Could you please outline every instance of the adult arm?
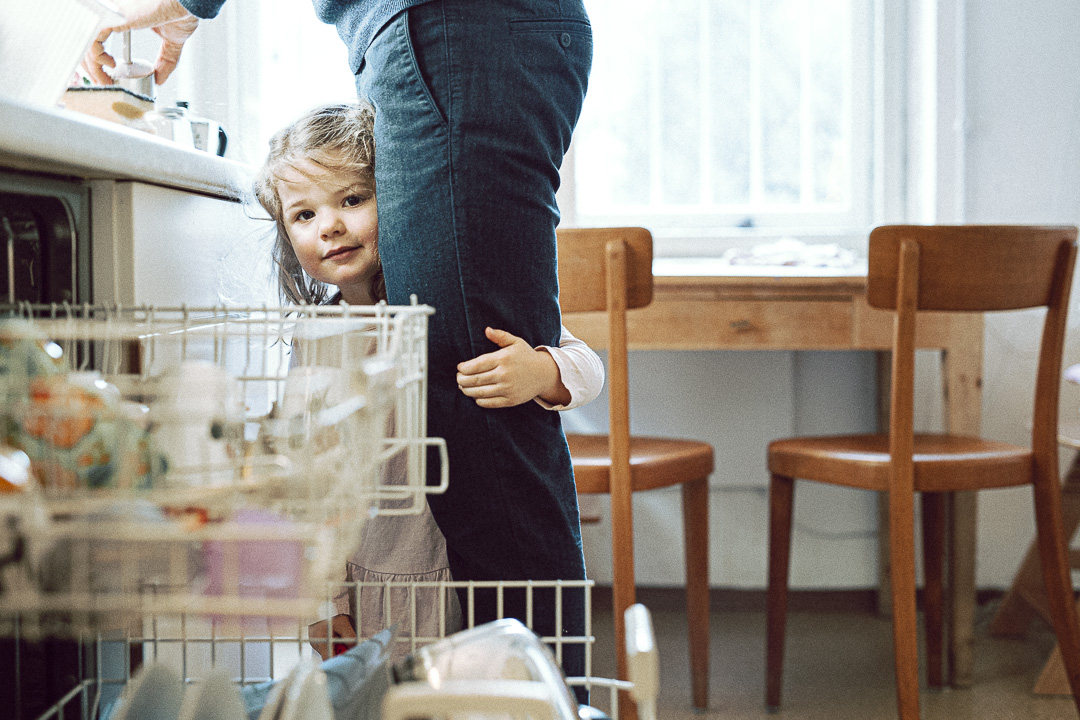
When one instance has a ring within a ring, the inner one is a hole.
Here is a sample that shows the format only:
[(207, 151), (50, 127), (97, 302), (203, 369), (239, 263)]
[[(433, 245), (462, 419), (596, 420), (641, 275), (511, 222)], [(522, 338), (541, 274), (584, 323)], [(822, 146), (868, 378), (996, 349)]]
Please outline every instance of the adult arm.
[(184, 44), (196, 29), (200, 18), (210, 18), (216, 16), (224, 0), (123, 0), (116, 0), (116, 5), (126, 20), (123, 24), (105, 28), (101, 31), (85, 55), (82, 64), (83, 69), (94, 82), (103, 85), (113, 85), (113, 78), (105, 71), (105, 67), (115, 67), (115, 59), (104, 50), (104, 43), (111, 34), (122, 31), (150, 28), (161, 37), (162, 41), (154, 71), (156, 84), (162, 84), (174, 70), (179, 60)]

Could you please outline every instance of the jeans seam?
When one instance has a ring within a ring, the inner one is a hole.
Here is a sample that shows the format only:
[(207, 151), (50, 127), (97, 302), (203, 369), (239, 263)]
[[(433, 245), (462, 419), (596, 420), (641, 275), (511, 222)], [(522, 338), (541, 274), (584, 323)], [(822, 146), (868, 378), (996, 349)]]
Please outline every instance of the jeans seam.
[[(447, 84), (446, 102), (447, 156), (450, 180), (448, 188), (452, 213), (454, 251), (457, 264), (458, 288), (466, 328), (472, 329), (472, 309), (467, 288), (467, 279), (464, 272), (465, 264), (461, 255), (462, 247), (455, 188), (455, 148), (459, 141), (452, 120), (454, 110), (455, 80), (456, 74), (450, 39), (445, 37)], [(498, 444), (493, 441), (497, 434), (491, 410), (480, 409), (487, 432), (489, 447), (488, 457), (491, 477), (497, 478), (499, 500), (504, 518), (510, 517), (511, 504), (506, 492), (507, 474), (505, 461), (496, 462), (499, 452)], [(528, 552), (515, 524), (507, 521), (506, 525), (520, 552)], [(477, 357), (478, 349), (473, 333), (468, 331), (468, 341), (471, 357)], [(445, 3), (438, 3), (445, 33), (448, 26)], [(418, 74), (419, 67), (415, 60), (415, 50), (412, 51)]]

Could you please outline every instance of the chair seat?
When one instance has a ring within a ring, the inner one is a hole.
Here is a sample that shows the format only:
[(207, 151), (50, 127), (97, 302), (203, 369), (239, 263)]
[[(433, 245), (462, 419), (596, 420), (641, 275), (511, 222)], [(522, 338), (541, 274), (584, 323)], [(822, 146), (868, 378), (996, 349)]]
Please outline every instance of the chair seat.
[[(1034, 476), (1032, 454), (1029, 448), (973, 437), (916, 433), (914, 439), (915, 491), (954, 491), (1030, 484)], [(882, 434), (867, 435), (800, 437), (773, 441), (768, 447), (768, 465), (770, 472), (784, 476), (883, 491), (887, 489), (889, 481), (888, 435)]]
[[(712, 473), (714, 466), (713, 449), (710, 444), (699, 441), (680, 439), (632, 436), (630, 442), (632, 491), (640, 491), (680, 484), (689, 480), (707, 477)], [(610, 493), (610, 461), (608, 435), (589, 435), (567, 434), (578, 494)]]

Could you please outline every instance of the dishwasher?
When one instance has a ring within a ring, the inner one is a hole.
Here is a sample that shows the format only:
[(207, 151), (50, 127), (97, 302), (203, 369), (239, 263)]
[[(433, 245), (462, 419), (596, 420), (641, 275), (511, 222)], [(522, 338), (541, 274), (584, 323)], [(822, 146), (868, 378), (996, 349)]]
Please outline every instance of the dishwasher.
[[(466, 630), (422, 636), (408, 628), (335, 642), (334, 654), (321, 664), (306, 622), (328, 616), (332, 597), (342, 592), (341, 572), (367, 521), (384, 507), (419, 512), (424, 494), (446, 490), (446, 444), (426, 436), (427, 306), (133, 307), (22, 303), (8, 307), (0, 327), (0, 394), (5, 395), (0, 480), (0, 647), (4, 701), (18, 720), (168, 717), (338, 718), (342, 690), (364, 667), (371, 689), (353, 682), (350, 699), (377, 692), (378, 705), (352, 717), (575, 717), (604, 711), (577, 705), (569, 688), (581, 687), (613, 717), (630, 697), (647, 720), (656, 707), (656, 655), (648, 612), (638, 605), (627, 614), (631, 682), (592, 676), (591, 581), (439, 582), (435, 591), (470, 598), (478, 592), (517, 593), (552, 592), (584, 592), (587, 622), (583, 636), (538, 637), (516, 619), (474, 626), (465, 600)], [(558, 662), (570, 644), (585, 650), (585, 676), (564, 679)], [(381, 583), (376, 591), (414, 601), (421, 583)], [(387, 484), (381, 469), (392, 461), (407, 469), (403, 481)], [(427, 486), (427, 463), (437, 462), (440, 485)], [(183, 694), (186, 699), (172, 716), (163, 709)], [(246, 712), (226, 716), (240, 697)], [(137, 711), (140, 691), (153, 711)]]

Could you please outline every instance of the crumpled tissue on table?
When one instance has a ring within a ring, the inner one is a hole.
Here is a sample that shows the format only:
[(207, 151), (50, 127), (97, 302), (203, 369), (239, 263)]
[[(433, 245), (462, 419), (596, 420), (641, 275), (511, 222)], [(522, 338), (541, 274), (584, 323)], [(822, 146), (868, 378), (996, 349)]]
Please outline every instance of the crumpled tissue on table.
[(1064, 378), (1068, 381), (1073, 383), (1080, 384), (1080, 364), (1075, 364), (1068, 367), (1064, 372)]
[(858, 262), (854, 252), (835, 243), (817, 244), (809, 244), (799, 240), (788, 238), (784, 238), (774, 242), (760, 244), (747, 248), (730, 248), (722, 255), (722, 260), (732, 265), (799, 266), (845, 268), (852, 267)]

